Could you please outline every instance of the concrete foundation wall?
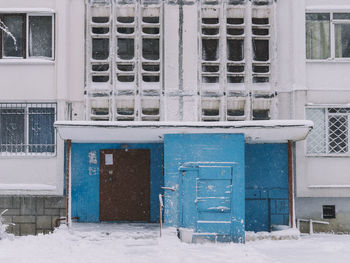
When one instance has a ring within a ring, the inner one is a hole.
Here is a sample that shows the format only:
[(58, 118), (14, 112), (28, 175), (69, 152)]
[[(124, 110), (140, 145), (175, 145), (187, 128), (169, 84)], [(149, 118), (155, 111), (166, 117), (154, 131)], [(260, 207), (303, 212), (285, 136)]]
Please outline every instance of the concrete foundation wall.
[[(329, 222), (329, 225), (319, 224), (314, 224), (313, 226), (314, 232), (325, 232), (346, 233), (350, 233), (350, 198), (296, 198), (296, 219), (310, 219), (324, 221)], [(336, 218), (332, 219), (323, 219), (323, 205), (335, 205), (336, 214)], [(309, 232), (309, 222), (302, 222), (300, 225), (300, 231), (305, 233)]]
[(8, 227), (7, 231), (16, 235), (22, 236), (27, 235), (32, 235), (51, 232), (55, 228), (56, 220), (60, 217), (65, 216), (66, 210), (66, 198), (63, 196), (0, 196), (0, 212), (8, 208), (8, 210), (3, 216), (3, 222), (6, 224), (11, 223), (15, 224)]

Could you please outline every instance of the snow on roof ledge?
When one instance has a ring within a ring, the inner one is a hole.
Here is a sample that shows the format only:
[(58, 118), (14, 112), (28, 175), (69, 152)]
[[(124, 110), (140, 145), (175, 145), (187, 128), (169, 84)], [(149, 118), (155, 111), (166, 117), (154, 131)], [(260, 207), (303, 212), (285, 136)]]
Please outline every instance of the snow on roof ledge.
[(244, 134), (247, 142), (281, 142), (304, 140), (313, 126), (313, 122), (305, 120), (267, 120), (265, 121), (246, 121), (224, 122), (130, 122), (90, 121), (56, 121), (54, 125), (62, 139), (66, 140), (70, 139), (74, 142), (103, 142), (126, 143), (162, 142), (165, 134), (192, 134), (205, 133), (210, 134), (214, 133), (235, 134)]

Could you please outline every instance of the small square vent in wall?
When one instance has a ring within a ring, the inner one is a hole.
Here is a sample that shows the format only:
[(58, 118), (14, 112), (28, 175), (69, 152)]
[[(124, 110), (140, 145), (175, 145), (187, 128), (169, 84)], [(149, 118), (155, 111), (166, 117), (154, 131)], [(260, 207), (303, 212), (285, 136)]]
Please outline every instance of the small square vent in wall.
[(332, 219), (336, 218), (335, 205), (323, 205), (323, 219)]

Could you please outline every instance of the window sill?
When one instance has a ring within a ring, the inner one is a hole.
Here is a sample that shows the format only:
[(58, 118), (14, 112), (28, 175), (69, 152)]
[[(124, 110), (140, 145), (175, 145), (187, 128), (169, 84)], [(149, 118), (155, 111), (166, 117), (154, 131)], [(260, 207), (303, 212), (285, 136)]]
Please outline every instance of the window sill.
[(27, 59), (13, 58), (15, 59), (9, 58), (2, 58), (4, 59), (0, 59), (0, 65), (9, 65), (7, 64), (14, 65), (18, 64), (23, 65), (28, 65), (26, 64), (33, 65), (54, 65), (55, 63), (55, 61), (54, 60), (44, 59)]
[(317, 59), (306, 59), (306, 63), (314, 64), (315, 63), (324, 63), (328, 64), (329, 63), (333, 64), (334, 62), (334, 64), (339, 63), (350, 63), (350, 58), (345, 58), (343, 59), (323, 59), (325, 60)]
[(0, 153), (0, 160), (3, 159), (50, 159), (58, 157), (56, 153), (50, 154), (30, 154), (32, 155), (25, 154), (19, 155), (21, 154), (6, 154)]
[(305, 157), (310, 158), (315, 158), (313, 157), (317, 158), (319, 157), (328, 158), (349, 158), (350, 156), (348, 153), (346, 154), (305, 154)]

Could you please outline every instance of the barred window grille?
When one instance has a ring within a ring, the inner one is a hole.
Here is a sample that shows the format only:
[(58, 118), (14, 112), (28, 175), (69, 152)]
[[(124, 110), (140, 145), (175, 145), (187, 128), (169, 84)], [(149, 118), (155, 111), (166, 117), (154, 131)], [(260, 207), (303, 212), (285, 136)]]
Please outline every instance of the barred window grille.
[(350, 108), (346, 108), (334, 107), (330, 108), (324, 107), (326, 108), (306, 108), (306, 118), (314, 122), (314, 129), (310, 133), (307, 139), (307, 154), (314, 155), (343, 155), (349, 153), (349, 136), (348, 121), (350, 113)]
[(54, 155), (56, 147), (54, 127), (53, 125), (56, 118), (56, 104), (52, 103), (0, 103), (0, 156), (15, 156), (38, 155)]

